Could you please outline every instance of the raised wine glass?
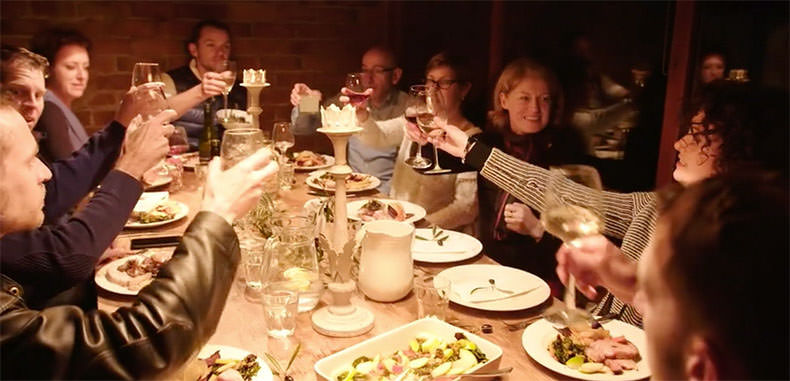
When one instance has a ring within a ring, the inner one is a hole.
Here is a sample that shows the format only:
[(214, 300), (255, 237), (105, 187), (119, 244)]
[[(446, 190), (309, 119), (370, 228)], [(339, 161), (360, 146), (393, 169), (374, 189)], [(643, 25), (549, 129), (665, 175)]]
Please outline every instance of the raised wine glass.
[(222, 161), (222, 165), (224, 169), (230, 168), (236, 164), (265, 146), (265, 141), (261, 130), (257, 129), (234, 129), (225, 131), (222, 140), (220, 150), (220, 157)]
[[(427, 134), (438, 128), (436, 118), (447, 118), (441, 106), (441, 102), (440, 95), (436, 87), (426, 86), (425, 97), (426, 111), (418, 113), (417, 122), (418, 126)], [(450, 169), (445, 169), (440, 166), (437, 147), (433, 144), (433, 157), (434, 167), (424, 172), (424, 174), (433, 175), (449, 173)]]
[(349, 96), (349, 102), (354, 106), (356, 106), (363, 103), (367, 100), (371, 93), (370, 89), (366, 87), (363, 80), (362, 73), (349, 73), (346, 77), (345, 86), (349, 91), (348, 98)]
[[(561, 239), (567, 245), (578, 246), (578, 239), (598, 234), (604, 230), (604, 214), (602, 196), (602, 187), (600, 177), (596, 169), (585, 165), (563, 165), (551, 167), (547, 186), (544, 195), (544, 210), (541, 216), (541, 221), (547, 231)], [(565, 310), (552, 314), (567, 325), (574, 322), (589, 320), (589, 314), (584, 310), (576, 309), (576, 281), (574, 275), (569, 275), (568, 282), (564, 296)], [(589, 189), (573, 189), (582, 185)]]
[(286, 152), (289, 148), (294, 146), (295, 140), (293, 133), (291, 131), (291, 122), (275, 122), (272, 133), (272, 138), (275, 147), (282, 156), (285, 157)]
[(184, 127), (176, 126), (173, 132), (169, 137), (169, 148), (170, 146), (169, 155), (172, 156), (177, 156), (185, 153), (189, 151), (189, 144), (186, 131)]
[[(223, 96), (224, 105), (224, 109), (227, 110), (228, 108), (228, 95), (232, 89), (234, 85), (237, 78), (237, 65), (236, 61), (225, 60), (221, 63), (219, 68), (221, 76), (226, 85), (222, 92)], [(227, 123), (229, 120), (229, 112), (226, 112), (223, 122)]]
[[(414, 124), (418, 124), (417, 118), (421, 110), (422, 111), (427, 110), (425, 99), (426, 85), (411, 85), (409, 91), (410, 99), (409, 99), (405, 113), (405, 118), (410, 122)], [(420, 170), (428, 169), (433, 163), (432, 161), (422, 156), (422, 145), (418, 144), (415, 156), (410, 156), (404, 160), (405, 163), (415, 169)], [(412, 142), (413, 146), (416, 142)], [(411, 146), (409, 151), (411, 153)]]
[(161, 76), (160, 68), (158, 63), (136, 63), (133, 70), (131, 85), (136, 88), (134, 95), (137, 101), (144, 105), (141, 115), (146, 120), (164, 110), (168, 107), (164, 91), (164, 83)]

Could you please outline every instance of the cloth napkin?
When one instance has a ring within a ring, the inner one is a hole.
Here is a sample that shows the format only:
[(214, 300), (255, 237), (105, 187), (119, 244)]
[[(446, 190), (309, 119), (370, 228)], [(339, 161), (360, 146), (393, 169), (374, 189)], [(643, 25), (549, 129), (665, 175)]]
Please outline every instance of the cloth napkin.
[[(500, 300), (522, 295), (537, 289), (540, 286), (526, 285), (515, 287), (504, 287), (497, 285), (500, 289), (492, 289), (487, 280), (473, 280), (475, 281), (454, 282), (452, 285), (452, 291), (458, 295), (463, 300), (467, 302), (474, 303), (486, 302)], [(499, 290), (504, 289), (514, 292), (512, 293), (506, 293)]]
[[(464, 253), (467, 249), (464, 244), (462, 237), (456, 234), (446, 233), (450, 237), (443, 241), (443, 245), (440, 246), (436, 241), (430, 241), (418, 239), (415, 237), (412, 244), (412, 252), (427, 253), (442, 253), (446, 254), (451, 253)], [(431, 234), (422, 234), (418, 233), (416, 234), (426, 238), (430, 238)]]
[(165, 191), (159, 192), (146, 192), (142, 193), (140, 197), (133, 210), (135, 212), (141, 213), (146, 212), (152, 209), (169, 198), (169, 192)]

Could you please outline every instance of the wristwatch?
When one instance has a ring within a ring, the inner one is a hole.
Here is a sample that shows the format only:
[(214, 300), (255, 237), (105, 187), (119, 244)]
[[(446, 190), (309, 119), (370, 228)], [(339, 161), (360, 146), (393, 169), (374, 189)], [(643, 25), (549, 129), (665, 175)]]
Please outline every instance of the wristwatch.
[(465, 164), (465, 160), (467, 156), (472, 149), (478, 141), (478, 137), (475, 135), (476, 136), (469, 137), (466, 144), (461, 161), (464, 165)]

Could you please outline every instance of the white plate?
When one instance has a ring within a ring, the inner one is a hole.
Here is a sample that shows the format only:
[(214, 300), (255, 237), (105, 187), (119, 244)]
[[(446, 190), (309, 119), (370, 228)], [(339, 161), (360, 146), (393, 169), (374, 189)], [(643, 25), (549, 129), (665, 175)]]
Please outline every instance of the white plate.
[(155, 179), (152, 183), (145, 183), (145, 187), (144, 187), (146, 190), (151, 189), (157, 188), (168, 184), (172, 182), (172, 177), (168, 175), (169, 176), (160, 176)]
[[(426, 213), (425, 209), (416, 204), (405, 201), (381, 199), (376, 199), (383, 203), (397, 202), (402, 205), (405, 213), (413, 215), (402, 222), (413, 223), (420, 220), (425, 217)], [(347, 203), (347, 214), (348, 218), (357, 221), (361, 220), (358, 214), (359, 209), (371, 199), (365, 199), (363, 200), (357, 200)]]
[[(218, 350), (220, 351), (220, 358), (228, 358), (241, 360), (251, 353), (248, 351), (234, 347), (221, 345), (207, 344), (199, 351), (198, 359), (204, 359), (210, 356)], [(273, 377), (271, 371), (266, 363), (260, 356), (256, 354), (257, 357), (256, 362), (260, 365), (260, 369), (256, 375), (250, 380), (257, 381), (272, 381)]]
[(451, 267), (441, 272), (436, 276), (443, 276), (451, 281), (451, 288), (453, 283), (459, 283), (477, 279), (481, 279), (481, 283), (487, 283), (487, 279), (495, 279), (497, 287), (512, 290), (538, 288), (524, 294), (504, 299), (481, 302), (470, 302), (462, 298), (455, 292), (450, 292), (450, 301), (471, 308), (490, 311), (517, 311), (540, 305), (550, 296), (550, 289), (547, 283), (537, 276), (516, 268), (490, 264), (473, 264)]
[[(412, 256), (415, 261), (434, 263), (448, 263), (462, 261), (474, 257), (482, 251), (483, 246), (481, 242), (468, 234), (442, 229), (449, 237), (440, 248), (435, 241), (423, 242), (418, 246), (423, 247), (430, 245), (434, 245), (441, 251), (443, 248), (445, 252), (432, 252), (428, 250), (422, 251), (416, 250), (415, 245), (418, 241), (416, 237), (412, 246)], [(433, 237), (432, 229), (416, 229), (415, 237), (416, 235), (427, 238)], [(461, 249), (458, 251), (450, 251), (457, 247)]]
[(541, 319), (527, 327), (522, 336), (522, 345), (530, 357), (545, 367), (560, 374), (570, 377), (583, 380), (600, 381), (604, 380), (627, 381), (639, 380), (647, 378), (651, 375), (647, 354), (646, 336), (644, 331), (636, 327), (618, 320), (614, 320), (601, 324), (610, 332), (613, 337), (623, 336), (637, 347), (640, 353), (641, 359), (637, 364), (637, 370), (624, 371), (621, 375), (604, 374), (600, 373), (592, 374), (586, 374), (570, 368), (554, 359), (549, 352), (548, 346), (556, 337), (558, 333), (548, 321)]
[(131, 228), (138, 229), (156, 227), (168, 224), (179, 220), (185, 217), (189, 214), (189, 209), (187, 205), (181, 202), (173, 200), (168, 200), (167, 203), (171, 203), (179, 209), (171, 219), (155, 222), (149, 223), (129, 222), (128, 221), (124, 228)]
[(327, 168), (335, 164), (335, 158), (332, 156), (321, 154), (320, 156), (324, 158), (326, 164), (314, 166), (304, 166), (302, 167), (298, 166), (294, 166), (294, 169), (300, 171), (309, 171)]
[[(97, 270), (94, 276), (95, 283), (101, 288), (105, 290), (116, 294), (133, 296), (138, 294), (141, 289), (151, 283), (149, 282), (137, 290), (133, 290), (112, 282), (107, 279), (106, 274), (111, 266), (118, 266), (131, 259), (142, 259), (149, 254), (153, 254), (153, 250), (167, 250), (169, 249), (148, 249), (146, 255), (140, 254), (135, 254), (126, 256), (112, 261), (106, 264)], [(170, 248), (169, 250), (173, 250), (175, 248)]]
[[(329, 189), (325, 188), (318, 184), (317, 179), (321, 176), (327, 171), (323, 170), (319, 170), (311, 173), (309, 175), (305, 180), (306, 184), (312, 188), (329, 192), (334, 192), (333, 188)], [(381, 184), (380, 180), (376, 177), (371, 175), (365, 174), (353, 173), (355, 174), (367, 176), (370, 178), (370, 182), (366, 186), (359, 188), (351, 189), (350, 190), (347, 183), (346, 190), (347, 193), (352, 193), (365, 191), (375, 189)]]
[(319, 380), (336, 380), (337, 373), (362, 355), (372, 357), (378, 354), (387, 354), (409, 347), (409, 342), (420, 333), (431, 333), (446, 341), (455, 341), (454, 334), (461, 331), (466, 337), (476, 343), (489, 360), (486, 364), (481, 364), (471, 369), (468, 373), (479, 371), (492, 371), (499, 368), (503, 351), (499, 346), (479, 336), (435, 318), (423, 318), (401, 326), (351, 346), (324, 358), (315, 363), (314, 370)]

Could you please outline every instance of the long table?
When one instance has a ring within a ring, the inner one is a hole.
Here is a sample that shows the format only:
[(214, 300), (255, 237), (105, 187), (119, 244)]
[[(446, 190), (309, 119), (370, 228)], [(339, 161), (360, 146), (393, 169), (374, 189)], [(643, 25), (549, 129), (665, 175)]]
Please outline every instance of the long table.
[[(244, 298), (239, 282), (235, 282), (215, 333), (208, 343), (237, 347), (260, 355), (267, 352), (287, 363), (289, 355), (297, 343), (301, 343), (301, 349), (289, 373), (295, 380), (316, 380), (312, 365), (320, 359), (352, 345), (412, 321), (416, 318), (416, 299), (412, 293), (400, 301), (392, 303), (380, 303), (364, 298), (360, 292), (354, 302), (363, 305), (375, 314), (375, 325), (371, 331), (363, 335), (350, 338), (334, 338), (321, 335), (312, 329), (309, 312), (298, 314), (295, 335), (288, 339), (272, 339), (267, 336), (262, 307), (259, 303), (253, 303)], [(502, 321), (515, 321), (535, 316), (558, 300), (550, 297), (545, 303), (532, 309), (514, 312), (493, 312), (476, 310), (451, 303), (447, 320), (465, 328), (477, 328), (486, 323), (493, 326), (493, 334), (477, 333), (501, 347), (504, 352), (500, 367), (514, 367), (513, 372), (503, 380), (556, 380), (565, 378), (544, 368), (529, 357), (521, 345), (522, 330), (513, 332), (506, 329)], [(128, 237), (182, 234), (199, 209), (202, 189), (192, 172), (184, 172), (184, 188), (172, 194), (171, 198), (185, 203), (191, 208), (188, 218), (168, 225), (143, 231), (129, 230), (121, 234)], [(306, 200), (313, 198), (304, 182), (306, 175), (297, 172), (293, 189), (289, 191), (281, 191), (279, 196), (283, 203), (294, 209), (302, 206)], [(455, 265), (478, 263), (497, 263), (481, 253), (476, 257), (463, 262), (448, 264), (424, 264), (415, 262), (415, 271), (434, 273)], [(112, 294), (99, 290), (99, 307), (111, 311), (120, 306), (128, 305), (135, 299)], [(325, 295), (318, 307), (325, 304)], [(356, 198), (376, 195), (369, 193)]]

